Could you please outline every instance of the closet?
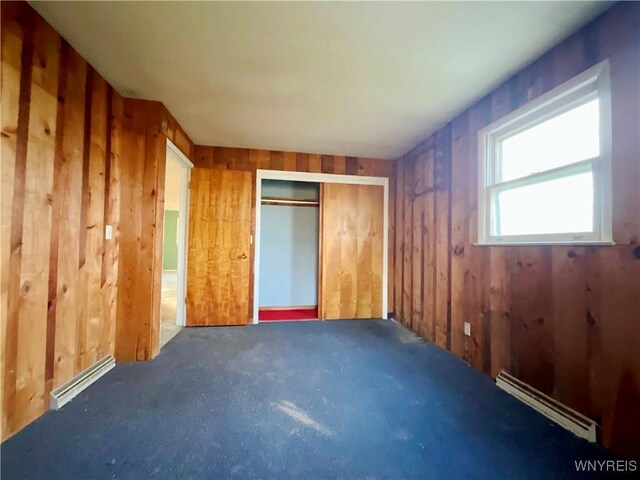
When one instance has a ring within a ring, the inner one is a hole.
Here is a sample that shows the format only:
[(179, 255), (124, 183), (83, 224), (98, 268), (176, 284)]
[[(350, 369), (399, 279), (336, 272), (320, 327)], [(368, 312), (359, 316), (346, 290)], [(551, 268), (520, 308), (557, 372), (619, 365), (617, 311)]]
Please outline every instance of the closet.
[(284, 320), (382, 318), (384, 207), (383, 190), (382, 186), (333, 183), (314, 183), (273, 180), (262, 180), (261, 209), (261, 242), (258, 260), (260, 264), (259, 303), (259, 321)]
[(386, 318), (386, 238), (385, 193), (387, 179), (259, 170), (255, 175), (247, 171), (193, 168), (191, 180), (187, 289), (187, 326), (242, 325), (264, 321)]
[(261, 187), (261, 229), (260, 234), (261, 240), (258, 260), (260, 264), (259, 295), (259, 321), (318, 319), (318, 266), (319, 244), (319, 184), (313, 183), (276, 180), (263, 180)]

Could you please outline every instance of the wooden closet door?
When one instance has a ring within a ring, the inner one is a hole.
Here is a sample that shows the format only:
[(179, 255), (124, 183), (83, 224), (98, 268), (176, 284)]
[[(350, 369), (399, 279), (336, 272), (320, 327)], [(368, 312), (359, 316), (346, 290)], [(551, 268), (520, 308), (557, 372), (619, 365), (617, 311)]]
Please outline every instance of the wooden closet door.
[(320, 252), (320, 317), (326, 319), (382, 318), (382, 305), (383, 237), (385, 233), (383, 227), (384, 191), (382, 186), (338, 184), (322, 184), (320, 214), (321, 225)]
[(250, 172), (193, 168), (191, 177), (187, 288), (186, 321), (187, 326), (231, 325), (244, 325), (250, 322), (251, 297), (250, 286), (252, 210), (251, 206), (252, 190), (252, 177)]

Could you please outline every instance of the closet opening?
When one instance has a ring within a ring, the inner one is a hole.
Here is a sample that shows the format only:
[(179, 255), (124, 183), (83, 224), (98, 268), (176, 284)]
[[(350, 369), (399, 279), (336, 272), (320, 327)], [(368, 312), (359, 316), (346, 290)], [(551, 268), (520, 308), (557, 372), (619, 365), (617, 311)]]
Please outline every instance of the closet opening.
[(387, 318), (388, 278), (389, 183), (387, 178), (350, 175), (270, 170), (257, 169), (255, 179), (255, 228), (251, 237), (253, 277), (252, 322), (298, 320), (334, 320)]
[(260, 215), (261, 219), (260, 232), (261, 243), (258, 258), (260, 271), (258, 321), (302, 321), (318, 319), (318, 266), (319, 244), (319, 183), (266, 179), (261, 181)]

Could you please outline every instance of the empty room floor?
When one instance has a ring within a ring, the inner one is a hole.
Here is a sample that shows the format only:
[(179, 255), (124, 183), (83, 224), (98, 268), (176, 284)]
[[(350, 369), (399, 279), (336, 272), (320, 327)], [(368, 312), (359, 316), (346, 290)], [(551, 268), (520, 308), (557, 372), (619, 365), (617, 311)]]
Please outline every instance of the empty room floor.
[(251, 327), (191, 328), (183, 330), (152, 362), (120, 364), (61, 410), (46, 414), (2, 445), (2, 478), (282, 478), (286, 479), (355, 478), (560, 478), (576, 476), (574, 460), (606, 458), (608, 454), (600, 447), (577, 438), (495, 387), (494, 382), (434, 345), (425, 342), (393, 321), (374, 320), (259, 324)]

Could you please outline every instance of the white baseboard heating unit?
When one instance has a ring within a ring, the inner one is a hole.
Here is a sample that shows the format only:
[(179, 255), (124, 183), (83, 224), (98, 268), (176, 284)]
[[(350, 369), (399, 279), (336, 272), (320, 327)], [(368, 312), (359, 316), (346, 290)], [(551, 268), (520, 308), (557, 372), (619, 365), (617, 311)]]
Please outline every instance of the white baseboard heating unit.
[(525, 383), (519, 380), (502, 370), (496, 378), (496, 385), (500, 388), (547, 417), (559, 425), (570, 431), (576, 435), (591, 442), (596, 442), (596, 422), (555, 400)]
[(111, 355), (107, 355), (90, 367), (80, 373), (64, 384), (54, 389), (50, 395), (50, 409), (56, 410), (60, 408), (70, 401), (87, 387), (93, 383), (110, 370), (115, 367), (115, 358)]

